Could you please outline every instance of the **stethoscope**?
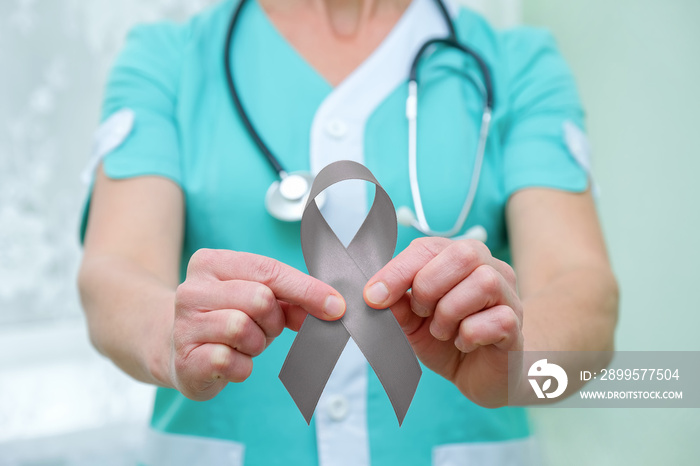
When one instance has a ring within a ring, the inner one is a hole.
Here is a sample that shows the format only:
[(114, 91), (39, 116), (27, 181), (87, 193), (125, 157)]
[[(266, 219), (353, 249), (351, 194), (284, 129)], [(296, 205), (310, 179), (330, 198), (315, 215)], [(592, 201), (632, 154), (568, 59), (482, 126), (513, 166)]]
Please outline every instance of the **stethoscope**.
[[(411, 227), (428, 236), (455, 238), (463, 228), (475, 198), (481, 172), (491, 120), (493, 104), (493, 96), (491, 74), (484, 60), (475, 52), (458, 41), (454, 25), (442, 0), (435, 0), (450, 32), (447, 37), (431, 39), (425, 42), (416, 53), (410, 68), (406, 106), (406, 116), (408, 121), (409, 177), (412, 200), (415, 211), (406, 206), (397, 209), (397, 219), (400, 224)], [(459, 51), (475, 60), (483, 78), (483, 86), (472, 78), (466, 77), (477, 85), (483, 96), (484, 106), (475, 159), (470, 186), (461, 211), (453, 227), (445, 231), (436, 231), (431, 228), (426, 218), (419, 187), (417, 171), (418, 68), (421, 59), (434, 45), (442, 45)], [(288, 173), (262, 139), (252, 124), (241, 102), (232, 73), (230, 56), (234, 31), (246, 0), (240, 0), (229, 24), (224, 51), (224, 62), (228, 87), (235, 108), (246, 130), (254, 143), (266, 159), (279, 178), (268, 189), (265, 198), (265, 206), (270, 215), (282, 221), (300, 221), (314, 178), (311, 173), (302, 171)], [(459, 237), (486, 240), (486, 230), (480, 226), (475, 226)], [(323, 193), (315, 199), (320, 209), (324, 205), (325, 199)]]

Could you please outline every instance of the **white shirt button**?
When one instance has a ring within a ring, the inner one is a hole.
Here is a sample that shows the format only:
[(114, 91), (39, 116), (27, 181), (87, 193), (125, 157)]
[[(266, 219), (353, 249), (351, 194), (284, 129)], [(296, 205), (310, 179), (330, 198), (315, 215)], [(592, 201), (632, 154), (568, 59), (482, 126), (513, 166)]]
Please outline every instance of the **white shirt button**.
[(328, 400), (327, 406), (329, 417), (333, 420), (338, 422), (344, 420), (348, 416), (349, 412), (349, 403), (346, 397), (342, 395), (331, 395)]
[(336, 118), (328, 121), (325, 127), (326, 132), (331, 136), (337, 139), (342, 139), (347, 133), (348, 129), (347, 124), (343, 121)]

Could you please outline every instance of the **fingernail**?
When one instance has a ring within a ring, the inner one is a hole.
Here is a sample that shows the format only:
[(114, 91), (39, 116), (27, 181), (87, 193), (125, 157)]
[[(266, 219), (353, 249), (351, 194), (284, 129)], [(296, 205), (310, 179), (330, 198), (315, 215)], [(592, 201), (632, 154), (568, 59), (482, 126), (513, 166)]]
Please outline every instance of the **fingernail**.
[(229, 351), (227, 347), (223, 345), (217, 345), (213, 350), (211, 354), (211, 362), (214, 367), (223, 367), (227, 365), (229, 358)]
[(344, 313), (345, 309), (345, 304), (342, 299), (335, 295), (329, 295), (326, 300), (324, 306), (324, 312), (328, 317), (333, 318), (338, 318)]
[(373, 304), (380, 305), (387, 301), (389, 297), (389, 291), (385, 284), (381, 282), (377, 282), (368, 289), (366, 293), (367, 299)]
[(421, 304), (417, 302), (412, 297), (411, 302), (411, 307), (414, 313), (420, 317), (428, 317), (431, 313), (429, 309)]
[(454, 343), (456, 347), (460, 352), (464, 353), (468, 352), (466, 350), (466, 348), (462, 339), (461, 336), (458, 335)]
[(430, 326), (430, 333), (437, 339), (443, 342), (446, 338), (443, 329), (436, 325), (434, 319)]

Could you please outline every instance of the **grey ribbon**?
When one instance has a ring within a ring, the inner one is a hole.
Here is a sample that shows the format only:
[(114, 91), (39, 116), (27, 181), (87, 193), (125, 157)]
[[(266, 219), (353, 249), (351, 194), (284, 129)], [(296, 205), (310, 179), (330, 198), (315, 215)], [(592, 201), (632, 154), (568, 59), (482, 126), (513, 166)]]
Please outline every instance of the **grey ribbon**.
[[(397, 222), (394, 207), (389, 197), (369, 170), (361, 164), (350, 161), (339, 161), (326, 166), (314, 180), (301, 222), (301, 245), (309, 274), (334, 287), (344, 298), (347, 304), (347, 311), (339, 321), (328, 322), (308, 315), (291, 347), (279, 376), (306, 420), (309, 423), (324, 388), (349, 338), (352, 337), (375, 372), (390, 400), (401, 425), (413, 398), (422, 372), (414, 352), (390, 309), (378, 310), (368, 307), (363, 298), (363, 289), (368, 280), (392, 258), (397, 238)], [(375, 184), (375, 198), (369, 213), (349, 246), (345, 248), (323, 217), (314, 200), (325, 188), (348, 179), (361, 179)]]

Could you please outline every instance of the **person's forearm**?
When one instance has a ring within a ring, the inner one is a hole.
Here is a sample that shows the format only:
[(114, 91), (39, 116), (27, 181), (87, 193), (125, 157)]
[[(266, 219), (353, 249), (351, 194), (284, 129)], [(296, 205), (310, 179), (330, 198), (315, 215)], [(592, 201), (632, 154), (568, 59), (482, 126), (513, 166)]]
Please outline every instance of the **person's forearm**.
[(542, 288), (523, 297), (523, 319), (524, 357), (519, 388), (513, 395), (512, 404), (549, 403), (556, 402), (578, 391), (586, 382), (571, 376), (564, 396), (539, 400), (533, 399), (528, 380), (530, 366), (542, 357), (536, 353), (528, 356), (527, 351), (568, 352), (556, 356), (557, 364), (563, 367), (568, 373), (573, 374), (581, 370), (598, 370), (609, 364), (614, 346), (614, 331), (617, 319), (618, 293), (616, 280), (607, 266), (590, 264), (571, 269), (558, 275)]
[(525, 351), (612, 351), (614, 346), (614, 330), (617, 319), (618, 293), (616, 281), (608, 267), (588, 265), (572, 269), (557, 276), (546, 286), (535, 292), (523, 297), (524, 315), (523, 330)]
[(90, 337), (95, 347), (128, 374), (140, 381), (162, 386), (170, 386), (169, 375), (169, 352), (174, 310), (175, 289), (165, 284), (154, 275), (136, 264), (120, 257), (107, 255), (93, 255), (84, 259), (79, 276), (79, 288), (89, 327)]

